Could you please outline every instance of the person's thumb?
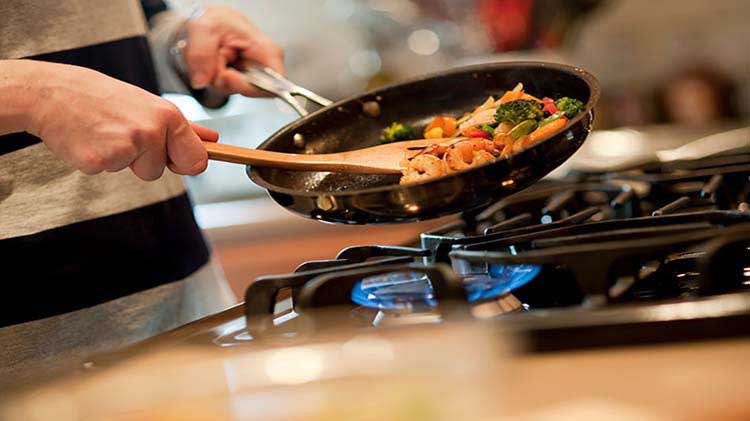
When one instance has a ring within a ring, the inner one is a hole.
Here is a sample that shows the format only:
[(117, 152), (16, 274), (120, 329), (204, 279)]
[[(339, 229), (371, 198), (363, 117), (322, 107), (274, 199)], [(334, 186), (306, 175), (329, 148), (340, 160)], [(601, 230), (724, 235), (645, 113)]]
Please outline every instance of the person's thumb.
[(192, 129), (198, 137), (200, 137), (202, 141), (217, 142), (219, 138), (219, 133), (214, 130), (194, 122), (189, 122)]
[(185, 119), (174, 119), (169, 126), (166, 145), (167, 146), (168, 166), (173, 172), (183, 175), (195, 175), (204, 171), (208, 164), (207, 160), (208, 156), (199, 136)]

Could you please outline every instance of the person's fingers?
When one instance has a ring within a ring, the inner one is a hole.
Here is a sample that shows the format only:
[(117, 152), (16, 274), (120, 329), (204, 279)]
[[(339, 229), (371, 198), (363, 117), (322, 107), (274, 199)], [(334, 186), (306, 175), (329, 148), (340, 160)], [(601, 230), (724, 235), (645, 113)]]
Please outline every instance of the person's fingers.
[(219, 132), (209, 128), (193, 122), (189, 122), (192, 129), (199, 138), (204, 141), (217, 142), (219, 138)]
[(140, 178), (146, 181), (152, 181), (160, 178), (164, 171), (166, 160), (166, 154), (163, 145), (154, 145), (145, 150), (129, 165), (133, 173)]
[(213, 87), (216, 91), (224, 95), (239, 94), (250, 97), (257, 97), (270, 96), (272, 95), (249, 84), (245, 79), (241, 72), (235, 69), (227, 68), (216, 76)]
[(167, 162), (167, 167), (172, 173), (179, 174), (179, 169), (177, 168), (176, 167), (174, 163), (170, 161)]
[[(225, 95), (230, 95), (239, 93), (245, 96), (254, 97), (271, 97), (273, 95), (251, 85), (245, 80), (241, 73), (246, 66), (253, 64), (247, 60), (242, 59), (241, 54), (241, 49), (248, 45), (248, 42), (243, 41), (239, 42), (231, 42), (220, 49), (219, 60), (217, 64), (217, 69), (212, 88), (218, 93)], [(228, 71), (237, 69), (237, 71)]]
[(206, 150), (199, 137), (188, 122), (180, 114), (180, 118), (172, 120), (168, 130), (166, 147), (168, 158), (170, 162), (169, 168), (175, 173), (183, 175), (195, 175), (202, 172), (206, 169), (208, 156)]
[(90, 175), (94, 175), (102, 172), (105, 168), (105, 160), (97, 153), (89, 148), (84, 148), (72, 154), (70, 161), (74, 167), (78, 169), (85, 174)]
[(232, 66), (239, 63), (241, 50), (230, 46), (222, 46), (219, 51), (219, 57), (217, 63), (217, 72), (222, 71), (229, 66)]
[(220, 36), (217, 32), (209, 30), (205, 25), (191, 25), (188, 32), (189, 41), (184, 51), (185, 59), (190, 74), (191, 84), (194, 89), (201, 89), (211, 84), (215, 76), (216, 72), (220, 42)]
[(110, 148), (109, 158), (105, 166), (105, 170), (109, 172), (117, 172), (128, 167), (138, 156), (138, 148), (131, 142), (121, 142), (120, 144), (109, 146)]
[(241, 51), (242, 60), (259, 63), (268, 67), (285, 76), (284, 56), (283, 51), (278, 45), (263, 37), (259, 37), (255, 42), (249, 43), (245, 43), (235, 42), (236, 47)]
[(283, 49), (259, 32), (253, 36), (252, 40), (243, 38), (230, 38), (222, 40), (222, 49), (227, 48), (231, 48), (239, 52), (240, 56), (244, 65), (247, 65), (254, 62), (267, 66), (273, 69), (277, 72), (283, 75), (285, 74), (284, 57)]

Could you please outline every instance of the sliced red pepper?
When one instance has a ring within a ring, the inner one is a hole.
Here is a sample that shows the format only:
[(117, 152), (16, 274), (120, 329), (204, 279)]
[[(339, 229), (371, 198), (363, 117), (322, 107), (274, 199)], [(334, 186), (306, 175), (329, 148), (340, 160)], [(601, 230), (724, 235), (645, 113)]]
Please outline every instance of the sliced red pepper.
[(488, 133), (478, 128), (471, 128), (466, 130), (463, 134), (468, 137), (473, 138), (479, 138), (492, 139), (492, 136)]
[(554, 100), (548, 97), (546, 97), (542, 99), (543, 105), (544, 103), (543, 111), (547, 112), (550, 114), (554, 114), (558, 112), (558, 110), (554, 102)]

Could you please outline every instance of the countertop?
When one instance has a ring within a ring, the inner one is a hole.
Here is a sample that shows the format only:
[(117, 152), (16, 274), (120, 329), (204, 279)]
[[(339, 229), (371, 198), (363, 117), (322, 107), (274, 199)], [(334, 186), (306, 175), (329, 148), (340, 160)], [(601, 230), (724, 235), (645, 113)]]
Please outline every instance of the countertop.
[(459, 412), (461, 419), (538, 420), (750, 420), (750, 378), (750, 338), (530, 354), (516, 352), (514, 338), (505, 335), (491, 323), (456, 324), (362, 331), (339, 331), (310, 340), (278, 339), (227, 347), (205, 339), (237, 330), (243, 322), (239, 307), (148, 342), (133, 350), (92, 364), (90, 369), (19, 397), (0, 407), (0, 415), (21, 419), (83, 420), (88, 419), (140, 420), (351, 419), (454, 419)]

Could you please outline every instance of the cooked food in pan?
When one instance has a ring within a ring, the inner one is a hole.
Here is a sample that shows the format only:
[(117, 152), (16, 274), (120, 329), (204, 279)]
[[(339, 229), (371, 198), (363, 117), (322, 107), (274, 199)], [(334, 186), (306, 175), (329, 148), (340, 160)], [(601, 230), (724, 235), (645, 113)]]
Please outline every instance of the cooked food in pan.
[[(436, 144), (427, 147), (414, 156), (404, 159), (400, 184), (423, 181), (486, 163), (521, 150), (557, 132), (565, 126), (567, 122), (583, 109), (583, 102), (566, 96), (555, 100), (547, 97), (540, 99), (524, 92), (523, 86), (520, 82), (514, 89), (506, 92), (498, 99), (490, 97), (473, 111), (457, 119), (452, 116), (437, 116), (423, 129), (422, 136), (426, 139), (436, 139)], [(415, 128), (399, 123), (394, 123), (382, 132), (381, 141), (388, 142), (407, 140), (419, 138), (419, 132)], [(445, 138), (455, 138), (455, 142), (445, 142)]]

